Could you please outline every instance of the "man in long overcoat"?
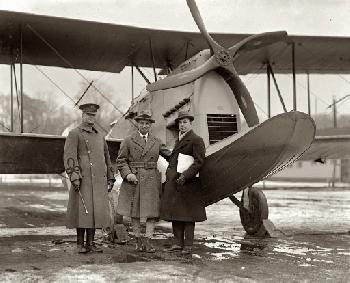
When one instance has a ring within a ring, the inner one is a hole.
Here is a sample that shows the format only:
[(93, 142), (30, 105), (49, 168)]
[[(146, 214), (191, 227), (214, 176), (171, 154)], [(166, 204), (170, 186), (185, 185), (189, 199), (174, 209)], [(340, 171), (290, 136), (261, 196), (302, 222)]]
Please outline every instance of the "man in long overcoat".
[[(166, 182), (164, 186), (164, 191), (161, 202), (161, 219), (172, 222), (173, 233), (175, 239), (175, 243), (168, 251), (182, 250), (182, 253), (186, 254), (191, 253), (193, 244), (194, 234), (195, 222), (200, 222), (206, 220), (205, 206), (202, 201), (200, 195), (200, 180), (196, 176), (203, 164), (205, 159), (205, 147), (203, 139), (194, 133), (192, 129), (192, 122), (194, 118), (188, 111), (180, 111), (175, 121), (179, 128), (179, 139), (176, 141), (175, 146), (169, 158), (169, 165), (166, 174)], [(181, 174), (177, 172), (178, 158), (180, 153), (193, 157), (193, 163)]]
[[(99, 105), (90, 103), (84, 104), (79, 107), (82, 111), (82, 123), (76, 128), (70, 131), (66, 140), (64, 148), (64, 163), (66, 171), (72, 184), (72, 187), (69, 193), (69, 199), (67, 209), (67, 228), (77, 228), (77, 237), (78, 253), (84, 253), (91, 251), (101, 252), (102, 250), (93, 245), (93, 240), (96, 228), (102, 228), (107, 227), (109, 218), (108, 203), (108, 189), (113, 188), (114, 178), (114, 170), (111, 163), (107, 144), (103, 134), (95, 128), (96, 115)], [(84, 245), (84, 235), (86, 231), (86, 245)]]
[[(159, 217), (160, 210), (161, 176), (157, 168), (157, 162), (160, 154), (166, 158), (170, 155), (170, 152), (161, 141), (150, 133), (151, 124), (155, 122), (152, 118), (150, 110), (143, 110), (138, 116), (134, 118), (137, 123), (138, 131), (131, 135), (125, 138), (121, 145), (117, 160), (117, 167), (123, 179), (121, 186), (117, 209), (117, 213), (131, 218), (133, 230), (136, 237), (136, 250), (141, 251), (154, 252), (155, 250), (149, 241), (153, 235), (156, 221)], [(145, 238), (141, 237), (140, 222), (141, 218), (146, 219), (146, 229)]]

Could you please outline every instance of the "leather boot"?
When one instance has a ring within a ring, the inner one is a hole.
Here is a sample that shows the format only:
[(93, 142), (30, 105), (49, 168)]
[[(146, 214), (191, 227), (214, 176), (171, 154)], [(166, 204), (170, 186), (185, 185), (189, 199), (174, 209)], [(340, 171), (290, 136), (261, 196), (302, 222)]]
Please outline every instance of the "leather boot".
[(92, 231), (92, 238), (91, 251), (94, 252), (99, 253), (103, 253), (103, 250), (99, 247), (98, 247), (94, 241), (95, 237), (95, 233), (96, 229), (91, 229)]
[(145, 251), (149, 253), (154, 253), (156, 251), (154, 247), (152, 245), (150, 241), (150, 238), (146, 237), (143, 238), (144, 246), (145, 247), (144, 250)]
[(191, 255), (192, 253), (192, 246), (185, 246), (182, 251), (181, 253), (185, 255)]
[(136, 244), (135, 249), (136, 251), (140, 251), (140, 252), (144, 250), (144, 247), (141, 237), (136, 237)]
[(87, 228), (86, 230), (87, 234), (86, 241), (86, 246), (87, 252), (90, 252), (92, 250), (93, 236), (93, 230), (95, 229), (91, 228)]
[(85, 246), (84, 245), (84, 239), (85, 229), (83, 228), (77, 228), (77, 252), (80, 253), (87, 253), (87, 250)]

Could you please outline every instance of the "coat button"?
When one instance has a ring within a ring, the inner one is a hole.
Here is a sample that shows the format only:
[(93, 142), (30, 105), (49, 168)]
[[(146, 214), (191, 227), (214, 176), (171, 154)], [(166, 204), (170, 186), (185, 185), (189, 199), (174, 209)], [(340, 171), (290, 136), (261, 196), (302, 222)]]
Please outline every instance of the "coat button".
[(91, 152), (89, 149), (88, 151), (89, 155)]
[(93, 166), (93, 163), (90, 163), (90, 166)]
[(88, 140), (86, 140), (86, 143), (88, 143)]

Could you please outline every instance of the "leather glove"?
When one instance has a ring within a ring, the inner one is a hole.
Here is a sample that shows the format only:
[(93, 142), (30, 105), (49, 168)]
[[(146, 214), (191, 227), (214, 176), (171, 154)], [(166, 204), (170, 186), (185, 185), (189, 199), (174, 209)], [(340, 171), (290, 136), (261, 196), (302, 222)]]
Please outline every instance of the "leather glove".
[(181, 186), (184, 185), (186, 180), (185, 181), (185, 176), (182, 174), (181, 174), (176, 181), (177, 184)]
[(138, 180), (135, 174), (131, 173), (129, 174), (128, 174), (126, 178), (127, 180), (128, 181), (132, 183), (137, 184), (138, 182)]
[(108, 192), (112, 192), (111, 191), (114, 185), (114, 181), (112, 180), (108, 180)]
[(80, 188), (80, 181), (81, 180), (77, 179), (72, 182), (73, 188), (74, 188), (76, 192), (78, 192)]

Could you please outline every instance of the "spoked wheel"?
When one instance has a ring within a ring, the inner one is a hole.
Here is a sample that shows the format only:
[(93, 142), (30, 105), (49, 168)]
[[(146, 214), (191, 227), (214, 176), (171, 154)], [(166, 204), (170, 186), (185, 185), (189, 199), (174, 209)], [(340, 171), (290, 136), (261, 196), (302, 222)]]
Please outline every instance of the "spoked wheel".
[[(268, 207), (267, 200), (263, 192), (256, 188), (249, 188), (248, 194), (249, 198), (249, 211), (241, 207), (239, 211), (240, 213), (241, 223), (248, 235), (252, 235), (258, 232), (261, 227), (263, 223), (263, 220), (268, 218)], [(241, 200), (243, 204), (244, 195), (242, 193), (242, 198)]]

